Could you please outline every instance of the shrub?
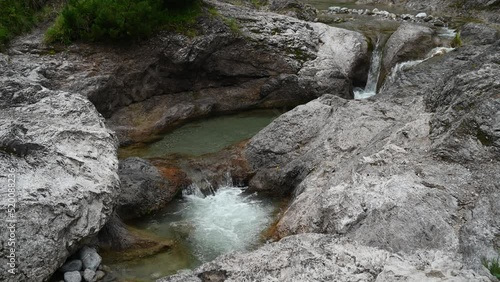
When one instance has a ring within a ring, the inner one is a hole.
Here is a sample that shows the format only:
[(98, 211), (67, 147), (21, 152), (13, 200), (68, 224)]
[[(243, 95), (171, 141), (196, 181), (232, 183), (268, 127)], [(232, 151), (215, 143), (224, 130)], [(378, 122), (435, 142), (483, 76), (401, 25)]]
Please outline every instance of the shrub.
[(53, 26), (47, 31), (46, 39), (49, 43), (57, 41), (67, 43), (74, 40), (97, 41), (124, 41), (137, 40), (148, 37), (154, 32), (162, 27), (169, 26), (177, 26), (181, 23), (188, 24), (195, 20), (200, 11), (200, 0), (70, 0), (56, 20)]
[(4, 0), (0, 0), (0, 48), (10, 40), (14, 36), (27, 31), (31, 28), (35, 21), (34, 14), (35, 10), (31, 7), (29, 1), (20, 1)]

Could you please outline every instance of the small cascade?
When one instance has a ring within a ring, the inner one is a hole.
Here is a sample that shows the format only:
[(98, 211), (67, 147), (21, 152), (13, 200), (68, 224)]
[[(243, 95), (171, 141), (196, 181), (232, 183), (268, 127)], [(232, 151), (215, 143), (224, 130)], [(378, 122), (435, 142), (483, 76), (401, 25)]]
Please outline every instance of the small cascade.
[(388, 79), (389, 82), (394, 82), (400, 73), (409, 69), (433, 57), (443, 55), (451, 51), (455, 50), (455, 48), (445, 47), (437, 47), (428, 52), (428, 53), (424, 59), (402, 62), (395, 65), (392, 69), (390, 75)]
[(226, 184), (206, 195), (206, 191), (201, 191), (197, 185), (193, 185), (183, 194), (185, 199), (180, 214), (184, 223), (191, 226), (191, 231), (188, 236), (187, 239), (196, 257), (201, 261), (209, 261), (219, 255), (230, 251), (241, 250), (247, 250), (259, 244), (260, 234), (272, 221), (274, 208), (270, 203), (258, 198), (255, 194), (244, 194), (245, 188), (232, 187), (232, 181), (228, 180)]
[(358, 87), (354, 89), (354, 99), (365, 99), (375, 95), (377, 92), (377, 87), (379, 79), (382, 62), (382, 58), (383, 48), (388, 38), (382, 35), (378, 35), (376, 45), (371, 58), (369, 71), (366, 85), (364, 89)]

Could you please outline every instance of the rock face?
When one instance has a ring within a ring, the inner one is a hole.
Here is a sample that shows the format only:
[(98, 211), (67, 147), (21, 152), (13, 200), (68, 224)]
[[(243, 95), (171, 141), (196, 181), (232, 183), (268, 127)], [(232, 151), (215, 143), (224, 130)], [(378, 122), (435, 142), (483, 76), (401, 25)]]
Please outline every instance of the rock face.
[(479, 23), (468, 23), (461, 27), (460, 33), (461, 37), (464, 44), (477, 45), (484, 45), (491, 44), (497, 41), (500, 37), (500, 32), (495, 28), (485, 24)]
[(271, 0), (269, 3), (269, 8), (271, 11), (279, 13), (298, 18), (299, 19), (309, 21), (314, 21), (316, 18), (318, 12), (315, 8), (308, 4), (305, 4), (300, 1), (296, 0)]
[[(176, 35), (165, 34), (148, 42), (147, 58), (138, 50), (127, 52), (127, 58), (116, 59), (127, 63), (107, 73), (107, 79), (102, 78), (102, 87), (90, 89), (87, 93), (90, 99), (102, 113), (109, 117), (108, 125), (117, 132), (121, 142), (141, 141), (144, 137), (170, 128), (186, 120), (211, 114), (259, 107), (263, 108), (293, 106), (314, 99), (326, 91), (345, 97), (352, 97), (352, 81), (366, 79), (368, 55), (366, 39), (359, 33), (336, 28), (317, 23), (310, 23), (273, 13), (259, 12), (214, 1), (209, 3), (215, 6), (220, 13), (219, 17), (205, 19), (202, 25), (202, 35), (192, 38)], [(224, 23), (230, 19), (238, 29), (233, 31)]]
[[(105, 127), (103, 118), (86, 98), (76, 93), (49, 90), (43, 86), (43, 82), (37, 74), (36, 69), (32, 64), (0, 54), (0, 121), (0, 165), (3, 169), (1, 180), (3, 188), (15, 178), (15, 191), (0, 190), (1, 206), (6, 208), (10, 204), (16, 203), (16, 212), (12, 214), (16, 219), (15, 230), (2, 229), (0, 233), (3, 247), (1, 251), (0, 281), (42, 281), (52, 274), (66, 259), (71, 253), (77, 250), (80, 241), (97, 233), (106, 221), (112, 210), (113, 199), (120, 183), (117, 174), (118, 162), (116, 156), (117, 141), (114, 135)], [(12, 252), (7, 246), (6, 238), (12, 237), (11, 233), (15, 235), (15, 242), (16, 268), (14, 276), (6, 271), (11, 268), (4, 259)]]
[(257, 171), (251, 182), (252, 189), (280, 194), (291, 193), (293, 200), (277, 225), (277, 232), (280, 237), (307, 232), (329, 233), (348, 238), (361, 244), (397, 252), (413, 252), (421, 250), (435, 250), (462, 255), (462, 263), (486, 275), (480, 261), (482, 257), (495, 258), (500, 236), (500, 161), (500, 85), (499, 80), (500, 42), (486, 46), (471, 46), (428, 60), (401, 74), (397, 79), (387, 83), (375, 98), (361, 101), (350, 101), (328, 95), (296, 108), (277, 119), (249, 142), (246, 153), (250, 166)]
[(399, 255), (378, 249), (340, 241), (336, 236), (315, 234), (300, 234), (283, 239), (279, 242), (266, 245), (253, 252), (245, 254), (239, 253), (221, 256), (214, 261), (203, 265), (192, 272), (183, 273), (157, 280), (159, 282), (244, 281), (370, 281), (388, 282), (393, 281), (489, 281), (487, 277), (481, 276), (469, 270), (460, 270), (463, 266), (452, 254), (444, 252), (428, 251), (419, 252), (413, 255)]
[(119, 174), (121, 181), (121, 187), (117, 202), (117, 211), (121, 219), (128, 219), (137, 218), (149, 214), (162, 208), (174, 197), (177, 192), (179, 187), (172, 187), (166, 179), (162, 177), (158, 169), (148, 161), (140, 158), (128, 158), (119, 162)]
[(396, 64), (402, 62), (421, 58), (437, 44), (434, 41), (434, 30), (429, 27), (415, 24), (403, 23), (389, 38), (386, 44), (383, 56), (383, 70), (388, 74)]

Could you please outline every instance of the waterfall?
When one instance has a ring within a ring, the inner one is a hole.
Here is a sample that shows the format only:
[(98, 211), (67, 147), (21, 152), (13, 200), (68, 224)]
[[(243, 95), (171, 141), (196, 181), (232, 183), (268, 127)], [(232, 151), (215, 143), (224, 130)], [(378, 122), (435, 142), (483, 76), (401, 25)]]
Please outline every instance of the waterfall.
[(382, 58), (383, 48), (388, 37), (382, 35), (378, 35), (376, 45), (373, 51), (371, 59), (370, 64), (367, 81), (365, 88), (354, 88), (354, 99), (363, 99), (371, 97), (377, 93), (377, 87), (379, 79), (382, 62)]

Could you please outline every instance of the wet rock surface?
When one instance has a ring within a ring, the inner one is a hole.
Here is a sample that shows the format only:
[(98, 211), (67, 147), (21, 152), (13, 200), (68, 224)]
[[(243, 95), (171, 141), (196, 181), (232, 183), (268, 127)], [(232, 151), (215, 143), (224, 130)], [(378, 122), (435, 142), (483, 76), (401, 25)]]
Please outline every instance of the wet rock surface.
[(383, 58), (383, 69), (388, 74), (397, 63), (423, 58), (427, 52), (437, 45), (435, 34), (434, 30), (428, 27), (420, 25), (404, 23), (390, 36), (386, 43)]

